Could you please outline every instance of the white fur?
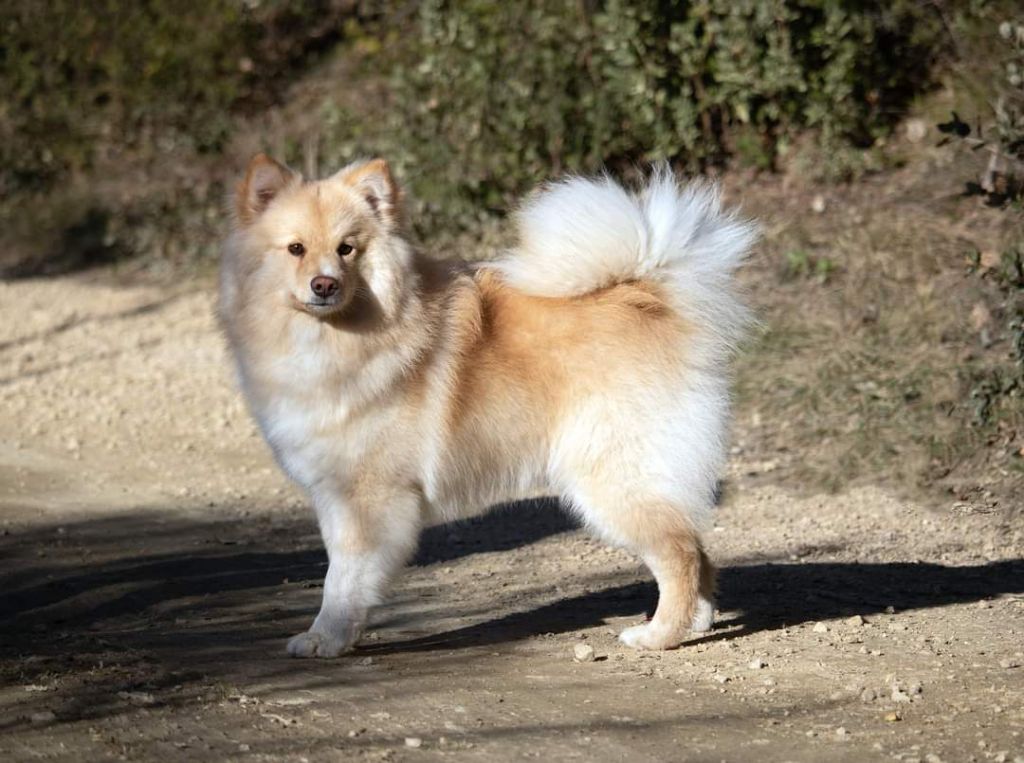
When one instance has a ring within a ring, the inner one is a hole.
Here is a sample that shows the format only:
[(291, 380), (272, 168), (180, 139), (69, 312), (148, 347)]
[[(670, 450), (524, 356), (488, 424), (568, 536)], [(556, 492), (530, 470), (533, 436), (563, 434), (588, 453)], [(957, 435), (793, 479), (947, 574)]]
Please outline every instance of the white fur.
[[(722, 210), (719, 188), (699, 181), (680, 186), (668, 165), (658, 167), (644, 186), (632, 194), (607, 176), (597, 179), (575, 177), (553, 184), (528, 200), (518, 214), (519, 245), (496, 263), (506, 282), (529, 294), (550, 297), (576, 297), (617, 283), (644, 278), (663, 284), (675, 308), (691, 322), (696, 332), (685, 372), (672, 384), (653, 384), (638, 371), (635, 379), (622, 380), (607, 399), (593, 399), (569, 416), (551, 454), (550, 481), (590, 528), (612, 543), (628, 545), (617, 533), (614, 514), (662, 497), (683, 510), (694, 527), (703, 531), (709, 526), (717, 479), (724, 465), (729, 403), (726, 362), (751, 317), (736, 294), (733, 277), (757, 235), (756, 226)], [(635, 647), (660, 639), (649, 622), (623, 631), (622, 642)], [(713, 617), (713, 602), (699, 598), (692, 627), (696, 633), (709, 630)], [(609, 484), (602, 469), (590, 475), (586, 466), (610, 459), (623, 466), (613, 474), (618, 484)], [(643, 440), (622, 442), (621, 432), (644, 432)], [(643, 473), (631, 474), (629, 468), (642, 466)]]
[[(269, 324), (263, 301), (289, 287), (298, 298), (306, 284), (281, 285), (284, 258), (249, 251), (262, 238), (242, 229), (229, 241), (222, 271), (221, 314), (234, 349), (246, 398), (282, 466), (312, 496), (329, 560), (321, 610), (310, 630), (292, 639), (288, 651), (297, 656), (335, 656), (355, 642), (391, 579), (412, 552), (422, 523), (476, 514), (492, 503), (556, 492), (600, 537), (638, 551), (636, 536), (654, 510), (680, 518), (698, 533), (707, 526), (724, 460), (729, 407), (726, 362), (749, 316), (734, 292), (732, 277), (756, 234), (753, 226), (722, 210), (717, 189), (696, 182), (680, 187), (668, 167), (659, 168), (644, 187), (632, 194), (611, 180), (574, 178), (552, 185), (531, 199), (519, 213), (520, 245), (493, 266), (509, 286), (534, 296), (573, 297), (627, 281), (650, 280), (683, 320), (678, 357), (607, 365), (607, 376), (573, 396), (539, 434), (482, 418), (465, 425), (463, 451), (456, 450), (445, 421), (457, 380), (459, 335), (468, 319), (456, 306), (479, 297), (472, 276), (457, 276), (447, 286), (448, 298), (427, 309), (409, 246), (397, 235), (382, 235), (359, 262), (361, 281), (382, 314), (372, 333), (339, 331), (297, 310), (278, 311)], [(659, 648), (680, 640), (675, 623), (658, 622), (627, 629), (621, 638), (636, 647)], [(495, 386), (487, 398), (509, 423), (531, 418), (513, 391)], [(707, 630), (713, 617), (713, 602), (701, 597), (692, 616), (692, 630)], [(423, 397), (408, 398), (404, 386), (412, 368), (425, 379)], [(322, 245), (332, 252), (350, 223), (338, 224)], [(360, 183), (379, 195), (391, 186), (372, 176)], [(326, 258), (319, 272), (334, 275), (343, 267)], [(291, 235), (292, 219), (303, 221), (301, 209), (277, 227)], [(273, 221), (285, 215), (272, 204), (261, 220)], [(659, 576), (657, 559), (644, 559)]]
[[(527, 293), (547, 297), (579, 296), (613, 284), (645, 278), (662, 284), (675, 307), (692, 322), (695, 332), (693, 349), (678, 379), (656, 384), (644, 378), (640, 368), (633, 378), (622, 380), (608, 399), (594, 399), (570, 416), (551, 456), (551, 480), (586, 517), (592, 513), (585, 486), (578, 483), (578, 469), (566, 467), (566, 462), (593, 463), (609, 456), (602, 449), (624, 447), (617, 434), (626, 431), (644, 431), (644, 440), (631, 444), (636, 455), (625, 463), (644, 464), (643, 482), (654, 496), (671, 497), (688, 506), (690, 519), (698, 529), (708, 525), (715, 483), (724, 462), (728, 404), (727, 375), (723, 365), (749, 320), (749, 313), (735, 293), (733, 277), (757, 234), (755, 225), (722, 210), (718, 188), (699, 181), (680, 186), (670, 168), (662, 164), (639, 191), (630, 193), (609, 177), (595, 179), (574, 177), (552, 184), (528, 200), (518, 214), (519, 245), (495, 264), (508, 284)], [(633, 483), (627, 475), (621, 475), (624, 491)]]
[(733, 347), (749, 321), (749, 312), (735, 295), (732, 275), (743, 261), (757, 235), (756, 225), (722, 209), (719, 188), (699, 180), (680, 186), (667, 163), (657, 167), (646, 184), (633, 194), (607, 176), (597, 179), (573, 177), (552, 184), (529, 199), (518, 213), (519, 246), (494, 263), (509, 284), (529, 294), (553, 297), (577, 296), (617, 283), (648, 277), (664, 283), (675, 298), (675, 305), (701, 328), (709, 359), (722, 360)]

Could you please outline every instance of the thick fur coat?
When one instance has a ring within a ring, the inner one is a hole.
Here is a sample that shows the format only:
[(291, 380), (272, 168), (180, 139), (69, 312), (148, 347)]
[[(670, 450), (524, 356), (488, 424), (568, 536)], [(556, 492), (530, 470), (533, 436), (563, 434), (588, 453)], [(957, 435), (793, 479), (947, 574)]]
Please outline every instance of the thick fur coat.
[(610, 179), (571, 178), (543, 188), (525, 203), (518, 216), (519, 244), (500, 260), (475, 267), (431, 261), (416, 253), (403, 234), (400, 190), (383, 160), (354, 164), (321, 181), (307, 181), (265, 156), (257, 156), (237, 189), (234, 229), (225, 246), (218, 309), (250, 408), (283, 469), (308, 492), (318, 517), (329, 560), (321, 609), (310, 629), (290, 640), (292, 655), (334, 657), (355, 643), (390, 582), (413, 553), (422, 526), (477, 514), (493, 504), (544, 494), (557, 495), (599, 537), (637, 552), (658, 580), (659, 603), (653, 619), (622, 632), (622, 641), (637, 648), (669, 649), (712, 623), (714, 570), (701, 545), (726, 451), (729, 400), (727, 362), (748, 316), (734, 292), (733, 275), (755, 237), (753, 226), (722, 210), (716, 190), (703, 184), (680, 185), (668, 169), (657, 169), (643, 187), (631, 193)]

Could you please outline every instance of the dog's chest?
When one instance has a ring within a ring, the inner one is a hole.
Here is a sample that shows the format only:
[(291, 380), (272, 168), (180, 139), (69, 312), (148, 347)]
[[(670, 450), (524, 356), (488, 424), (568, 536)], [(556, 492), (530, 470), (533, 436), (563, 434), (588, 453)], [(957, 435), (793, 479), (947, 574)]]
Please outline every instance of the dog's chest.
[(309, 340), (299, 333), (287, 352), (257, 360), (250, 398), (262, 431), (281, 465), (291, 478), (307, 487), (328, 477), (342, 479), (374, 444), (379, 444), (391, 418), (386, 411), (370, 400), (365, 374), (351, 372), (320, 342)]
[(285, 471), (296, 481), (307, 486), (321, 478), (326, 471), (336, 472), (343, 467), (344, 455), (337, 446), (345, 437), (352, 413), (344, 394), (344, 381), (319, 342), (299, 334), (291, 337), (290, 346), (284, 351), (251, 358), (248, 390), (254, 413), (264, 435)]
[(313, 401), (296, 398), (290, 395), (277, 395), (266, 401), (257, 413), (261, 428), (285, 471), (296, 481), (307, 486), (321, 478), (325, 472), (338, 470), (343, 464), (333, 453), (332, 440), (343, 435), (347, 416), (343, 408), (337, 409), (324, 404), (314, 405)]

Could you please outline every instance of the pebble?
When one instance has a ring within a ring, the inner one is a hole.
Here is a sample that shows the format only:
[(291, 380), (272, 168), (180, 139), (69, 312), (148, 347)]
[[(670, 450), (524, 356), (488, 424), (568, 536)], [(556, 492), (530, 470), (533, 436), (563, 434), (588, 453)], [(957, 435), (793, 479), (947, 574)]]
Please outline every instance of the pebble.
[(596, 657), (594, 648), (588, 644), (582, 643), (576, 643), (573, 648), (573, 657), (576, 662), (594, 662)]
[(422, 739), (418, 737), (406, 737), (404, 741), (406, 747), (412, 748), (416, 749), (421, 747), (423, 743)]
[(143, 706), (147, 706), (155, 704), (156, 700), (153, 694), (146, 692), (140, 692), (122, 691), (117, 693), (118, 697), (134, 705)]
[(892, 686), (891, 700), (898, 703), (908, 703), (912, 700), (909, 695), (896, 686)]
[(238, 751), (243, 753), (251, 751), (250, 745), (246, 743), (242, 743), (238, 745)]
[(921, 142), (927, 137), (928, 131), (928, 126), (924, 119), (914, 118), (907, 121), (905, 128), (906, 136), (909, 142), (916, 144)]
[(825, 623), (819, 621), (815, 623), (812, 629), (814, 633), (827, 633), (829, 629)]
[(824, 212), (826, 208), (826, 201), (822, 195), (816, 195), (811, 202), (811, 209), (816, 213), (820, 214)]
[(885, 722), (897, 722), (902, 720), (902, 716), (897, 712), (888, 712), (884, 717)]
[(868, 703), (872, 702), (877, 699), (877, 693), (874, 689), (866, 688), (861, 691), (860, 696), (860, 700), (863, 702)]
[(849, 625), (858, 626), (863, 626), (866, 622), (864, 618), (858, 614), (847, 618), (845, 622)]
[(1020, 662), (1017, 660), (1009, 658), (1006, 658), (999, 660), (999, 667), (1005, 669), (1011, 669), (1016, 668), (1020, 666)]
[(748, 668), (752, 670), (758, 670), (763, 668), (767, 666), (767, 664), (762, 658), (756, 658), (749, 663), (748, 664)]
[(34, 713), (30, 715), (30, 721), (33, 723), (46, 723), (54, 721), (56, 718), (54, 711), (47, 710)]
[(848, 732), (846, 728), (841, 726), (837, 728), (835, 732), (837, 737), (841, 740), (845, 740), (848, 736)]

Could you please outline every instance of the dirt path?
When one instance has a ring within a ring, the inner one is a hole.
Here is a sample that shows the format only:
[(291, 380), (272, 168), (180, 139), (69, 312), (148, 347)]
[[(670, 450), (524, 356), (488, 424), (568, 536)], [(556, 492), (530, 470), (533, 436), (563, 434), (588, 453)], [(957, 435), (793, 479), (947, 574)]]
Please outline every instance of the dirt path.
[[(675, 652), (643, 655), (618, 646), (614, 633), (641, 618), (654, 602), (654, 586), (633, 558), (593, 542), (548, 504), (524, 505), (462, 526), (429, 530), (419, 556), (356, 653), (329, 663), (287, 659), (283, 641), (307, 625), (317, 605), (324, 560), (311, 513), (274, 467), (243, 409), (211, 319), (211, 291), (203, 286), (114, 288), (93, 277), (0, 283), (0, 759), (11, 760), (450, 760), (1023, 761), (1024, 742), (1024, 536), (1005, 506), (961, 505), (934, 513), (869, 485), (837, 495), (795, 496), (771, 481), (772, 453), (737, 452), (710, 546), (724, 570), (717, 628)], [(573, 645), (592, 644), (597, 661), (574, 663)]]

